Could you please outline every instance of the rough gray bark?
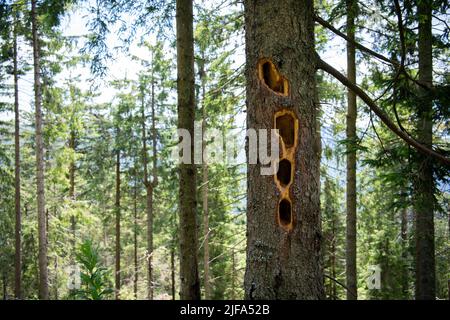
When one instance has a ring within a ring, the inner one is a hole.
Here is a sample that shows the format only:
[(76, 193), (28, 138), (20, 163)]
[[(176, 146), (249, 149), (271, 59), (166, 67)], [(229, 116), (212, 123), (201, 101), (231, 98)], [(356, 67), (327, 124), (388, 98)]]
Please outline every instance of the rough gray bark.
[[(180, 295), (182, 300), (196, 300), (200, 299), (200, 285), (198, 273), (198, 259), (197, 255), (198, 247), (198, 243), (196, 213), (197, 202), (196, 197), (196, 169), (192, 158), (191, 164), (181, 164), (179, 169), (180, 175), (179, 190), (180, 212), (180, 271), (181, 289)], [(178, 96), (178, 128), (188, 130), (193, 138), (194, 137), (195, 103), (194, 62), (193, 33), (193, 7), (192, 0), (176, 0), (177, 57), (178, 85), (177, 84)], [(194, 155), (193, 144), (191, 144), (191, 155)]]
[(37, 206), (38, 224), (39, 246), (39, 298), (45, 300), (49, 300), (48, 279), (48, 260), (47, 253), (48, 249), (47, 238), (47, 227), (46, 222), (45, 199), (44, 172), (44, 147), (42, 131), (42, 125), (43, 121), (41, 101), (42, 101), (42, 92), (40, 78), (40, 50), (38, 30), (38, 21), (36, 4), (36, 0), (31, 0), (32, 8), (31, 14), (32, 18), (32, 33), (34, 69), (35, 112), (35, 124), (36, 146), (36, 170), (37, 192)]
[(18, 58), (17, 35), (17, 15), (14, 19), (13, 50), (13, 63), (14, 85), (14, 104), (15, 126), (15, 201), (15, 299), (22, 299), (21, 286), (22, 263), (21, 242), (21, 185), (20, 174), (21, 170), (20, 157), (20, 121), (19, 98), (18, 75)]
[[(280, 139), (288, 149), (290, 165), (286, 165), (280, 178), (276, 176), (262, 176), (260, 172), (261, 164), (248, 165), (247, 240), (247, 265), (245, 277), (245, 299), (324, 299), (321, 247), (321, 233), (319, 187), (319, 154), (317, 136), (315, 97), (316, 83), (315, 79), (316, 61), (314, 42), (313, 1), (283, 0), (246, 0), (244, 4), (245, 12), (246, 46), (247, 66), (246, 70), (247, 88), (247, 127), (254, 129), (273, 129), (277, 126), (283, 139)], [(280, 182), (288, 182), (287, 187), (280, 186)], [(286, 115), (275, 119), (279, 113)], [(298, 119), (298, 126), (294, 125)]]
[[(415, 254), (416, 270), (415, 295), (417, 300), (430, 299), (435, 299), (435, 256), (434, 233), (434, 186), (432, 160), (429, 156), (418, 154), (416, 179), (414, 181), (415, 238), (416, 248)], [(433, 87), (432, 28), (432, 0), (423, 0), (418, 2), (417, 12), (419, 24), (419, 37), (418, 41), (419, 53), (419, 82), (429, 87)], [(418, 140), (424, 145), (431, 148), (433, 139), (432, 138), (433, 123), (432, 116), (432, 101), (430, 96), (424, 88), (419, 88), (418, 111)]]
[[(355, 144), (357, 139), (356, 134), (357, 102), (356, 95), (352, 90), (347, 89), (347, 125), (346, 130), (347, 146), (346, 155), (347, 159), (346, 182), (346, 284), (349, 291), (347, 291), (347, 300), (357, 300), (357, 277), (356, 254), (357, 250), (356, 227), (357, 223), (356, 196), (356, 148)], [(352, 0), (346, 0), (347, 14), (347, 36), (352, 41), (347, 41), (347, 79), (356, 85), (356, 68), (355, 47), (354, 43), (355, 39), (355, 27), (356, 1)]]

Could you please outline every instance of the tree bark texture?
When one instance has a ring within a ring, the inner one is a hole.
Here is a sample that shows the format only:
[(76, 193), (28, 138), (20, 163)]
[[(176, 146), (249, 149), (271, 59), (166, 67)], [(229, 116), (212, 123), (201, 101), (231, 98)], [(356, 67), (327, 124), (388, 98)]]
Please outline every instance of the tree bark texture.
[(20, 154), (20, 121), (19, 98), (18, 75), (18, 56), (17, 33), (17, 16), (15, 16), (14, 24), (13, 45), (13, 63), (14, 85), (14, 104), (15, 126), (15, 299), (22, 299), (21, 287), (22, 277), (22, 263), (21, 240), (21, 182), (20, 175), (21, 171)]
[[(346, 155), (347, 159), (346, 182), (346, 275), (347, 295), (347, 300), (357, 300), (357, 268), (356, 264), (357, 252), (357, 241), (356, 237), (357, 227), (356, 166), (356, 131), (357, 103), (356, 94), (351, 90), (347, 88), (347, 124), (346, 129), (347, 147)], [(347, 41), (347, 77), (352, 83), (356, 84), (356, 66), (355, 45), (353, 44), (355, 40), (355, 26), (356, 4), (356, 0), (346, 0), (347, 14), (347, 35), (351, 41)]]
[[(192, 159), (191, 164), (180, 164), (179, 172), (180, 176), (179, 188), (180, 214), (180, 270), (181, 290), (180, 295), (182, 300), (200, 300), (200, 283), (198, 273), (198, 259), (197, 255), (198, 249), (197, 221), (196, 212), (197, 203), (196, 194), (196, 168)], [(178, 96), (178, 128), (188, 130), (192, 138), (194, 137), (195, 103), (194, 60), (193, 35), (193, 7), (192, 0), (176, 0), (176, 7), (177, 52), (178, 86), (177, 84)], [(194, 155), (193, 144), (192, 142), (191, 147), (191, 155)]]
[(248, 129), (267, 129), (270, 136), (270, 129), (278, 129), (280, 137), (280, 169), (276, 175), (268, 176), (260, 175), (261, 162), (248, 165), (247, 239), (247, 265), (245, 277), (245, 299), (323, 299), (324, 295), (321, 249), (320, 189), (319, 172), (320, 164), (315, 100), (316, 82), (315, 78), (316, 62), (314, 43), (313, 1), (283, 0), (246, 0), (244, 4), (246, 36), (247, 124)]
[[(431, 158), (418, 153), (417, 158), (417, 171), (414, 182), (414, 195), (415, 225), (415, 241), (416, 247), (415, 251), (416, 271), (415, 294), (417, 300), (435, 300), (435, 281), (434, 206), (434, 184), (432, 162)], [(419, 37), (418, 41), (419, 53), (419, 81), (427, 86), (432, 87), (433, 68), (432, 45), (432, 0), (422, 0), (418, 2), (417, 10), (419, 25)], [(418, 111), (418, 140), (424, 145), (431, 148), (433, 140), (432, 137), (433, 123), (432, 98), (423, 88), (419, 88)]]
[(42, 91), (40, 75), (40, 49), (38, 29), (38, 21), (36, 0), (32, 0), (32, 27), (34, 71), (35, 112), (36, 158), (37, 203), (38, 226), (39, 250), (39, 298), (45, 300), (49, 300), (48, 279), (48, 260), (47, 253), (48, 249), (47, 238), (47, 230), (45, 204), (44, 166), (44, 149), (43, 134), (42, 95)]

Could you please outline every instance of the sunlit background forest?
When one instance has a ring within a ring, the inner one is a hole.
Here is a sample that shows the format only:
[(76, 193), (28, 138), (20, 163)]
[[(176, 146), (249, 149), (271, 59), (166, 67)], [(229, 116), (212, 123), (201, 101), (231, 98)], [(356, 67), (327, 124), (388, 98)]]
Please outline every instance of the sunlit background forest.
[[(39, 299), (38, 218), (36, 183), (36, 143), (33, 45), (37, 38), (40, 45), (40, 73), (42, 88), (42, 135), (44, 150), (45, 205), (48, 278), (49, 299), (179, 299), (179, 184), (178, 165), (170, 155), (177, 144), (177, 74), (175, 1), (146, 0), (134, 1), (62, 1), (40, 0), (36, 2), (39, 31), (33, 36), (31, 0), (0, 0), (0, 282), (2, 299)], [(351, 142), (346, 133), (347, 109), (347, 89), (324, 71), (317, 72), (322, 150), (320, 173), (321, 190), (322, 248), (326, 299), (346, 299), (348, 295), (346, 276), (346, 194), (347, 156), (350, 150), (356, 153), (356, 247), (357, 293), (359, 299), (414, 299), (415, 260), (414, 195), (413, 181), (416, 175), (415, 151), (390, 131), (359, 98), (355, 137)], [(246, 126), (246, 100), (244, 8), (241, 0), (194, 1), (194, 30), (196, 119), (207, 129), (217, 129), (224, 137), (232, 133), (244, 142)], [(244, 157), (239, 164), (216, 163), (197, 165), (198, 260), (202, 299), (243, 299), (246, 249), (247, 164)], [(393, 60), (399, 60), (404, 42), (405, 65), (412, 78), (417, 76), (417, 22), (414, 1), (400, 1), (404, 31), (400, 40), (397, 10), (391, 0), (355, 1), (358, 9), (354, 21), (356, 38), (359, 43)], [(417, 116), (411, 85), (385, 62), (356, 50), (357, 82), (386, 113), (408, 133), (415, 135)], [(435, 163), (433, 174), (434, 237), (436, 298), (448, 300), (450, 272), (450, 191), (448, 167)], [(447, 1), (431, 1), (433, 6), (433, 82), (443, 87), (449, 83), (449, 18)], [(347, 66), (346, 41), (320, 24), (315, 23), (316, 50), (323, 60), (345, 74)], [(443, 153), (449, 154), (449, 92), (446, 88), (433, 105), (433, 144)], [(342, 32), (346, 32), (347, 15), (346, 0), (315, 0), (316, 14)], [(380, 288), (372, 288), (367, 284), (376, 266), (381, 270)], [(16, 224), (17, 200), (21, 214), (21, 224)], [(78, 268), (82, 279), (72, 279)], [(14, 178), (20, 164), (20, 181)], [(20, 157), (16, 159), (18, 141)]]

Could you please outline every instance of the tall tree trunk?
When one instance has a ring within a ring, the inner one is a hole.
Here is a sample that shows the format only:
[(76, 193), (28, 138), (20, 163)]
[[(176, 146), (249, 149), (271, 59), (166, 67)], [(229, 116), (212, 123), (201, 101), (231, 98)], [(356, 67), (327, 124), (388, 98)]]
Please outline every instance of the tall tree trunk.
[(32, 16), (32, 27), (34, 70), (35, 111), (36, 158), (37, 203), (38, 226), (39, 244), (39, 298), (45, 300), (49, 300), (48, 281), (48, 261), (47, 252), (48, 251), (47, 236), (45, 202), (44, 169), (44, 147), (42, 129), (43, 120), (41, 103), (42, 99), (40, 76), (40, 48), (38, 30), (38, 21), (36, 4), (37, 0), (31, 0), (32, 8), (31, 14)]
[(54, 279), (54, 288), (55, 300), (59, 300), (58, 279), (58, 256), (55, 256), (54, 268), (55, 272)]
[(175, 249), (174, 244), (172, 244), (171, 251), (170, 261), (171, 265), (171, 292), (172, 300), (176, 300), (176, 289), (175, 265)]
[[(152, 167), (152, 171), (153, 179), (151, 183), (151, 193), (149, 196), (149, 200), (152, 202), (149, 206), (149, 212), (151, 213), (148, 220), (149, 226), (149, 232), (150, 238), (148, 246), (151, 253), (149, 264), (150, 269), (152, 272), (152, 261), (154, 248), (153, 247), (153, 230), (154, 208), (154, 200), (153, 198), (155, 190), (158, 184), (157, 165), (158, 158), (157, 155), (157, 141), (156, 118), (156, 110), (155, 91), (154, 62), (152, 61), (152, 74), (151, 97), (151, 106), (152, 124), (151, 128), (152, 136), (152, 153), (153, 151), (152, 160), (153, 164)], [(153, 279), (151, 276), (152, 282), (152, 289), (150, 299), (153, 299)]]
[[(347, 300), (357, 300), (357, 288), (356, 243), (357, 243), (356, 234), (357, 215), (356, 208), (356, 129), (357, 107), (357, 101), (355, 93), (348, 88), (348, 102), (346, 135), (347, 141), (347, 162), (346, 195), (346, 270)], [(352, 83), (356, 84), (356, 70), (355, 47), (353, 43), (355, 40), (355, 20), (357, 5), (355, 0), (346, 0), (347, 12), (347, 35), (351, 41), (347, 41), (347, 77)]]
[[(179, 168), (180, 176), (179, 188), (180, 214), (180, 275), (181, 285), (180, 295), (182, 300), (197, 300), (201, 298), (200, 293), (200, 285), (198, 273), (198, 256), (197, 258), (198, 245), (196, 211), (197, 204), (196, 195), (196, 169), (192, 157), (190, 164), (181, 163)], [(194, 58), (193, 35), (193, 5), (192, 0), (176, 0), (177, 57), (178, 85), (177, 84), (178, 98), (178, 128), (188, 130), (192, 138), (194, 137), (195, 105)], [(191, 155), (194, 156), (194, 146), (191, 142)]]
[[(72, 160), (69, 166), (69, 196), (72, 201), (75, 201), (75, 171), (76, 169), (74, 160)], [(72, 246), (71, 263), (73, 264), (75, 263), (76, 241), (76, 218), (73, 214), (70, 218), (72, 237)], [(71, 130), (69, 140), (69, 147), (75, 155), (76, 149), (76, 134), (74, 130)]]
[(331, 300), (336, 300), (337, 296), (336, 283), (336, 252), (337, 232), (336, 228), (337, 224), (337, 216), (335, 210), (335, 206), (333, 202), (333, 191), (332, 187), (333, 185), (330, 179), (327, 176), (325, 179), (323, 192), (324, 194), (324, 208), (323, 213), (326, 214), (327, 218), (330, 222), (330, 229), (329, 234), (326, 234), (325, 240), (328, 246), (324, 246), (325, 248), (325, 252), (324, 257), (329, 255), (329, 260), (324, 263), (329, 263), (330, 274), (329, 281), (329, 290), (327, 298)]
[(232, 268), (231, 291), (231, 300), (236, 300), (236, 289), (235, 282), (236, 266), (235, 255), (235, 251), (236, 250), (232, 249)]
[(121, 219), (121, 189), (120, 162), (120, 148), (116, 152), (116, 188), (115, 211), (115, 234), (116, 238), (115, 249), (115, 299), (120, 300), (121, 279)]
[[(210, 280), (209, 273), (210, 269), (209, 262), (209, 238), (210, 234), (209, 229), (209, 220), (208, 197), (209, 188), (208, 165), (205, 160), (202, 163), (202, 197), (204, 237), (203, 247), (204, 249), (204, 283), (205, 299), (208, 300), (210, 299)], [(200, 74), (202, 90), (202, 137), (202, 151), (204, 155), (207, 143), (205, 135), (207, 128), (207, 115), (205, 103), (206, 87), (205, 59), (203, 55), (200, 65)]]
[(143, 162), (144, 170), (144, 185), (146, 189), (146, 204), (147, 226), (147, 274), (147, 296), (148, 300), (153, 300), (153, 269), (152, 265), (153, 255), (153, 196), (154, 190), (157, 184), (157, 175), (156, 166), (157, 162), (156, 149), (156, 130), (155, 107), (155, 92), (154, 69), (154, 64), (152, 60), (151, 95), (152, 132), (153, 162), (153, 181), (151, 182), (149, 178), (148, 167), (147, 133), (145, 110), (145, 101), (144, 88), (141, 89), (142, 101), (141, 109), (142, 125)]
[(148, 300), (152, 300), (153, 296), (152, 273), (152, 252), (153, 232), (152, 203), (152, 191), (149, 179), (148, 170), (148, 162), (147, 139), (147, 133), (145, 109), (145, 97), (144, 88), (141, 88), (141, 99), (142, 137), (142, 146), (143, 144), (142, 152), (144, 175), (144, 184), (146, 192), (146, 205), (147, 227), (147, 296)]
[(248, 165), (247, 238), (247, 265), (245, 277), (245, 299), (324, 299), (321, 247), (320, 191), (319, 170), (320, 166), (317, 134), (315, 97), (316, 83), (315, 79), (316, 61), (314, 43), (313, 0), (270, 0), (266, 1), (246, 0), (245, 5), (247, 104), (247, 129), (279, 129), (282, 159), (278, 173), (274, 176), (261, 175), (262, 163)]
[(137, 171), (135, 174), (135, 182), (133, 196), (133, 201), (134, 223), (134, 297), (137, 301), (138, 283), (139, 278), (138, 275), (138, 227), (137, 206)]
[[(72, 160), (69, 166), (69, 196), (73, 201), (75, 198), (75, 170), (76, 170), (75, 166), (75, 162), (76, 161)], [(76, 151), (76, 134), (74, 130), (70, 131), (69, 143), (69, 147), (72, 151), (74, 154)]]
[[(434, 233), (434, 187), (432, 163), (432, 159), (421, 154), (418, 154), (417, 169), (418, 171), (414, 182), (415, 196), (414, 206), (416, 218), (415, 219), (416, 228), (415, 233), (416, 239), (416, 250), (415, 254), (416, 266), (416, 274), (415, 293), (416, 299), (435, 299), (435, 256)], [(417, 10), (419, 25), (419, 38), (418, 42), (419, 52), (419, 81), (423, 84), (430, 87), (433, 85), (432, 76), (433, 71), (432, 50), (432, 0), (422, 0), (417, 2)], [(427, 147), (431, 148), (432, 144), (432, 134), (433, 126), (432, 101), (430, 96), (425, 89), (419, 88), (418, 119), (418, 140)]]
[(209, 277), (210, 270), (209, 261), (210, 257), (209, 252), (209, 238), (210, 234), (209, 225), (209, 219), (208, 196), (208, 165), (203, 161), (202, 170), (203, 174), (202, 193), (203, 216), (204, 232), (204, 237), (205, 237), (203, 245), (204, 247), (204, 281), (205, 299), (208, 300), (210, 299), (210, 275)]
[(147, 252), (148, 256), (147, 258), (148, 266), (148, 299), (153, 301), (153, 269), (152, 265), (153, 255), (153, 188), (151, 184), (152, 183), (148, 183), (146, 187), (146, 199), (147, 221)]
[[(337, 241), (336, 234), (336, 222), (335, 217), (333, 211), (332, 224), (332, 230), (331, 249), (331, 253), (330, 251), (331, 257), (331, 277), (336, 280), (336, 239)], [(332, 300), (336, 300), (337, 298), (337, 290), (335, 281), (331, 281), (331, 292)]]
[(403, 263), (402, 282), (402, 291), (403, 299), (409, 299), (409, 270), (407, 260), (408, 262), (408, 229), (407, 212), (408, 212), (407, 208), (403, 208), (401, 215), (401, 228), (402, 250), (402, 259)]
[(22, 299), (21, 288), (22, 261), (21, 244), (21, 186), (20, 173), (21, 169), (20, 158), (20, 122), (18, 76), (18, 58), (17, 35), (17, 15), (15, 15), (14, 24), (13, 47), (13, 62), (14, 84), (14, 103), (15, 125), (15, 299)]

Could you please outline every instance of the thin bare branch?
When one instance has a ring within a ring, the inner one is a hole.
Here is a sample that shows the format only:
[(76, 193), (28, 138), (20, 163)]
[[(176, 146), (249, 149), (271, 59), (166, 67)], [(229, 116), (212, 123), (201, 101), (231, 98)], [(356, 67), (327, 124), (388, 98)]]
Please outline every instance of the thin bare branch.
[(397, 62), (382, 55), (374, 51), (351, 39), (345, 34), (340, 31), (331, 25), (331, 24), (320, 17), (316, 15), (314, 18), (316, 22), (317, 22), (324, 27), (328, 29), (337, 35), (341, 37), (347, 41), (355, 45), (358, 49), (375, 57), (382, 61), (395, 66), (399, 66), (398, 62)]
[(384, 111), (378, 107), (378, 106), (364, 91), (355, 84), (350, 81), (341, 73), (330, 65), (318, 58), (318, 68), (328, 73), (334, 77), (339, 81), (345, 86), (349, 88), (366, 103), (369, 107), (381, 120), (388, 128), (407, 143), (423, 154), (434, 158), (438, 160), (446, 166), (450, 167), (450, 160), (441, 154), (433, 150), (422, 144), (401, 130), (392, 122)]

